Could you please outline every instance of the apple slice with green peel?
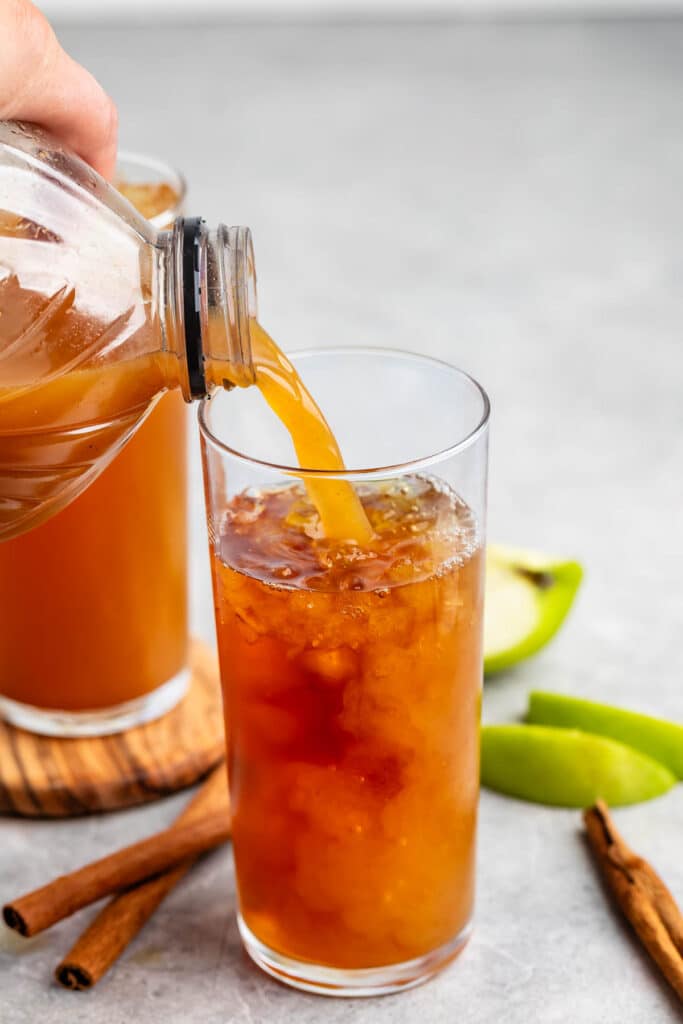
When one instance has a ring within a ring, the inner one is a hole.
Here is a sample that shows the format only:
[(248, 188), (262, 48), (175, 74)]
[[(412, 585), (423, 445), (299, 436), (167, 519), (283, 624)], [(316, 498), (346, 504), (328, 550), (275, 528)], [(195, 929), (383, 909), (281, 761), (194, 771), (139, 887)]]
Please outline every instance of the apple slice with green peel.
[(555, 635), (568, 613), (582, 579), (582, 568), (577, 562), (559, 560), (540, 553), (497, 545), (489, 545), (487, 549), (484, 625), (484, 671), (488, 675), (498, 672), (536, 653)]
[(679, 779), (683, 779), (683, 725), (608, 705), (554, 693), (535, 691), (530, 694), (527, 721), (534, 723), (565, 728), (581, 729), (587, 732), (608, 737), (629, 745), (667, 766)]
[(602, 797), (609, 805), (617, 806), (641, 802), (663, 794), (676, 784), (676, 777), (667, 767), (631, 747), (617, 741), (578, 730), (536, 725), (490, 725), (481, 729), (481, 781), (484, 786), (524, 800), (564, 807), (587, 807)]

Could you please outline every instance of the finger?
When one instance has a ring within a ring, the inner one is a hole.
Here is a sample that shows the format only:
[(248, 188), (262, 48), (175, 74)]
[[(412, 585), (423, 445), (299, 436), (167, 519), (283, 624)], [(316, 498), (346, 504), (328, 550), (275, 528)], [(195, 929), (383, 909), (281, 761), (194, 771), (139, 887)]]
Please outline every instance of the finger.
[(28, 0), (0, 0), (0, 19), (5, 29), (0, 35), (0, 118), (33, 121), (48, 129), (106, 177), (111, 177), (115, 166), (117, 135), (117, 114), (115, 105), (92, 75), (64, 52), (46, 19)]
[(112, 178), (116, 159), (118, 120), (116, 106), (92, 75), (63, 51), (55, 39), (54, 57), (45, 68), (41, 81), (37, 83), (34, 115), (21, 112), (21, 118), (43, 124), (105, 177)]

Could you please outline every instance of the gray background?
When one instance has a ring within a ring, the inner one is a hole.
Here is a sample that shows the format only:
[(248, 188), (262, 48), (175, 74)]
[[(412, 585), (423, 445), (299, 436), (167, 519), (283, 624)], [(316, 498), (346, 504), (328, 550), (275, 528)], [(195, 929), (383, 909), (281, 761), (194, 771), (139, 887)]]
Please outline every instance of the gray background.
[[(575, 611), (559, 639), (533, 662), (485, 687), (485, 719), (506, 721), (520, 714), (533, 686), (583, 694), (681, 717), (681, 521), (683, 466), (683, 204), (683, 21), (634, 21), (255, 26), (216, 25), (191, 29), (67, 29), (62, 39), (101, 79), (120, 104), (123, 145), (158, 153), (184, 169), (191, 184), (190, 209), (209, 219), (249, 224), (255, 232), (262, 318), (285, 348), (360, 341), (413, 348), (457, 362), (484, 382), (493, 400), (490, 530), (493, 539), (579, 557), (587, 578)], [(240, 953), (233, 917), (234, 889), (227, 851), (211, 856), (166, 903), (111, 975), (91, 994), (67, 994), (50, 984), (51, 969), (82, 927), (87, 913), (30, 942), (0, 937), (1, 1023), (185, 1024), (352, 1022), (658, 1024), (679, 1019), (675, 1003), (604, 899), (580, 835), (578, 813), (537, 807), (483, 793), (481, 809), (479, 892), (475, 937), (457, 964), (423, 989), (374, 1002), (331, 1002), (290, 992), (257, 974)], [(168, 822), (184, 797), (149, 808), (62, 824), (1, 821), (0, 877), (5, 898)], [(622, 830), (683, 898), (683, 797), (680, 787), (662, 799), (617, 813)], [(199, 633), (213, 635), (196, 449), (192, 477), (193, 621)]]
[(613, 14), (639, 13), (652, 15), (682, 10), (683, 0), (194, 0), (190, 13), (187, 0), (97, 0), (96, 5), (90, 0), (40, 0), (38, 5), (50, 19), (76, 23), (126, 20), (144, 21), (173, 19), (183, 22), (199, 17), (242, 16), (286, 19), (293, 15), (317, 18), (336, 17), (389, 17), (407, 14), (412, 17), (437, 14), (474, 15), (518, 13), (564, 14), (568, 13)]

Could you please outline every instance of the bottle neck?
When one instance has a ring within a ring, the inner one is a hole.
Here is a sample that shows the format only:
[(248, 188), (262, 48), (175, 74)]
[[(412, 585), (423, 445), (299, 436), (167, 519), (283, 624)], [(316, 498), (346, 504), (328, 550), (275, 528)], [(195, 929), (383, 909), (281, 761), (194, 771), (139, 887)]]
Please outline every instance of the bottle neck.
[(159, 308), (161, 312), (163, 341), (167, 351), (177, 357), (181, 389), (187, 401), (204, 397), (217, 388), (245, 387), (254, 383), (250, 326), (257, 314), (256, 274), (251, 233), (248, 228), (219, 226), (211, 231), (200, 218), (178, 218), (170, 231), (160, 233), (158, 240), (159, 263), (158, 268)]

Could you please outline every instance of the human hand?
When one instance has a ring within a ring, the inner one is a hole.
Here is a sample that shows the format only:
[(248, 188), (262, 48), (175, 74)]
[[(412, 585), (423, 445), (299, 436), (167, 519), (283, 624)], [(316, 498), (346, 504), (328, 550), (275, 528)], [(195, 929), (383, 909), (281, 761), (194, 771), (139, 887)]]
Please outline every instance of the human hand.
[(33, 122), (46, 128), (107, 178), (113, 175), (116, 156), (118, 118), (114, 103), (91, 74), (68, 55), (61, 47), (48, 21), (30, 0), (0, 0), (0, 119)]

